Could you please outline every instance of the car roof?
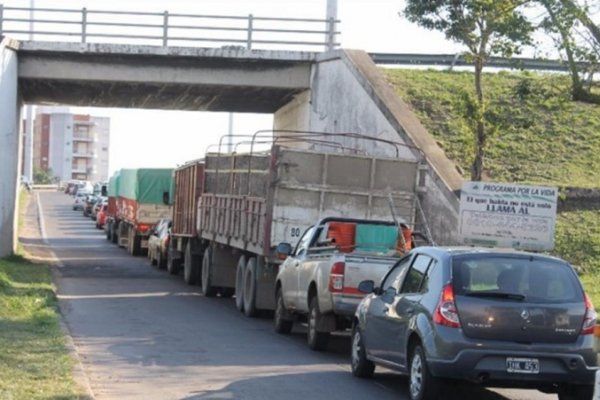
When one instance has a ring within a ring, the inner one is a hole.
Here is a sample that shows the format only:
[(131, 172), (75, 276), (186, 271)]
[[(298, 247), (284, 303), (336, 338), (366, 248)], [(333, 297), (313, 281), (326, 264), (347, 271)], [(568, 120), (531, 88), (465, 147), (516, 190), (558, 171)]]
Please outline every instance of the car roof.
[(463, 246), (443, 246), (439, 247), (428, 246), (418, 247), (412, 251), (424, 251), (432, 255), (435, 255), (440, 257), (445, 256), (454, 257), (452, 256), (469, 255), (503, 255), (533, 257), (565, 262), (567, 262), (557, 257), (551, 256), (546, 254), (529, 252), (510, 248), (475, 247)]

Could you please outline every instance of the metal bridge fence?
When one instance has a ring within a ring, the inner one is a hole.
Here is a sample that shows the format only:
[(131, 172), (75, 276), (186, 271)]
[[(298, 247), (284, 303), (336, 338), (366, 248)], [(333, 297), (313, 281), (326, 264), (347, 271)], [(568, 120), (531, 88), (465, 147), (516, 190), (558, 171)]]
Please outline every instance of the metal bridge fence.
[(337, 28), (341, 20), (333, 19), (285, 18), (261, 17), (252, 15), (238, 16), (187, 14), (165, 12), (141, 12), (94, 10), (85, 8), (77, 9), (32, 8), (22, 7), (7, 7), (0, 4), (0, 36), (4, 35), (23, 40), (64, 41), (86, 43), (141, 44), (165, 46), (218, 47), (234, 46), (234, 48), (318, 51), (325, 51), (340, 47), (337, 38), (340, 33)]

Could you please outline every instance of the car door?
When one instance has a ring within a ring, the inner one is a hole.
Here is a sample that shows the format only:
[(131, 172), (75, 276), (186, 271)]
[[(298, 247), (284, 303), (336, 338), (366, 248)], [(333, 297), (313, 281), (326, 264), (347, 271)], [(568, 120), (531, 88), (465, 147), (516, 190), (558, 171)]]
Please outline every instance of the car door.
[(298, 290), (299, 268), (302, 261), (306, 256), (307, 251), (315, 229), (315, 227), (313, 226), (306, 230), (300, 239), (291, 255), (286, 258), (280, 269), (280, 279), (282, 287), (282, 294), (285, 304), (288, 309), (296, 309), (298, 306)]
[(408, 333), (412, 320), (420, 313), (425, 311), (421, 305), (421, 301), (424, 295), (428, 290), (429, 278), (437, 261), (427, 254), (417, 254), (404, 278), (401, 288), (396, 298), (385, 327), (392, 340), (387, 342), (389, 346), (386, 350), (393, 363), (400, 365), (407, 366), (407, 353), (406, 355)]
[(384, 329), (386, 321), (389, 316), (389, 310), (392, 305), (400, 285), (403, 276), (406, 272), (413, 255), (408, 255), (397, 262), (386, 275), (379, 287), (381, 291), (380, 294), (373, 294), (366, 315), (366, 328), (364, 333), (367, 352), (370, 356), (382, 359), (387, 360), (386, 354), (384, 350), (387, 346), (385, 342), (389, 339)]

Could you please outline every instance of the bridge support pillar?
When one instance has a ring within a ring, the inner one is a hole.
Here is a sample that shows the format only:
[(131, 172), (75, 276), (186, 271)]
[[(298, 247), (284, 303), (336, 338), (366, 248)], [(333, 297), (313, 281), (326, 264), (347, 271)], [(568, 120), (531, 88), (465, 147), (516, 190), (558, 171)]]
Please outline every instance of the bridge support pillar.
[(17, 219), (18, 209), (17, 205), (22, 147), (20, 137), (21, 126), (20, 117), (21, 102), (18, 91), (17, 58), (17, 53), (11, 46), (9, 39), (4, 38), (0, 43), (0, 257), (12, 254), (16, 251), (17, 227)]

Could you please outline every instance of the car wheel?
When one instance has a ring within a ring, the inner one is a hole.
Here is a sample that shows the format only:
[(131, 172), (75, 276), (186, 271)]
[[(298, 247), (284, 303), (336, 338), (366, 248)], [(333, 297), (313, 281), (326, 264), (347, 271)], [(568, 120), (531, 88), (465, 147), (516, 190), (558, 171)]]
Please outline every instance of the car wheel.
[(173, 251), (170, 247), (167, 251), (167, 270), (169, 274), (174, 275), (178, 274), (181, 267), (181, 260), (179, 259), (175, 259), (173, 256)]
[(290, 316), (286, 308), (283, 300), (283, 296), (281, 292), (281, 288), (278, 288), (276, 294), (276, 306), (274, 314), (274, 320), (275, 332), (283, 334), (288, 334), (292, 331), (293, 325), (293, 320)]
[(157, 253), (157, 264), (158, 268), (162, 270), (166, 269), (167, 262), (166, 255), (163, 255), (162, 251), (159, 248), (159, 251)]
[(212, 285), (212, 252), (210, 247), (205, 250), (202, 264), (201, 281), (202, 290), (205, 297), (215, 297), (218, 292), (218, 288)]
[(220, 298), (230, 298), (234, 295), (235, 291), (235, 289), (234, 288), (226, 287), (222, 287), (218, 290)]
[(308, 341), (308, 346), (313, 350), (317, 351), (321, 351), (326, 349), (328, 344), (330, 333), (328, 332), (321, 332), (317, 330), (317, 326), (318, 322), (321, 318), (321, 316), (318, 305), (318, 301), (317, 297), (313, 295), (311, 298), (309, 306), (308, 329), (307, 337)]
[(243, 292), (244, 306), (244, 314), (248, 317), (253, 317), (257, 316), (258, 312), (256, 308), (256, 257), (252, 257), (248, 259), (244, 275), (244, 288)]
[(594, 385), (567, 385), (560, 388), (558, 394), (558, 400), (592, 400), (594, 396)]
[(409, 366), (409, 395), (411, 400), (433, 400), (439, 398), (441, 391), (441, 384), (440, 380), (432, 376), (429, 370), (422, 346), (421, 345), (417, 345), (412, 349)]
[(241, 255), (238, 261), (236, 269), (235, 297), (235, 301), (236, 307), (240, 312), (244, 312), (244, 279), (246, 263), (247, 261), (245, 256)]
[(352, 333), (351, 364), (352, 374), (357, 377), (366, 378), (373, 376), (375, 368), (374, 363), (368, 360), (366, 356), (366, 350), (364, 346), (364, 342), (361, 331), (357, 324), (354, 328)]

